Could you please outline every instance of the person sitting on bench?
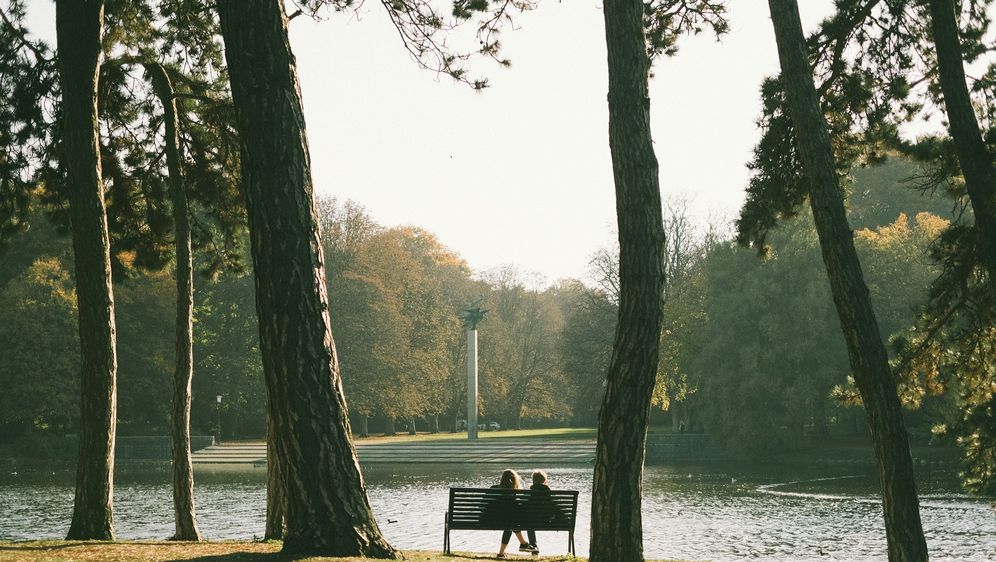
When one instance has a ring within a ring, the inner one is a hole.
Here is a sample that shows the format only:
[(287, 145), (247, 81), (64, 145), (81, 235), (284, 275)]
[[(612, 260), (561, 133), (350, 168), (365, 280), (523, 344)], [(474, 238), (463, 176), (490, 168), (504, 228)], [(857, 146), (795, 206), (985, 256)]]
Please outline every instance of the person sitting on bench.
[[(514, 533), (520, 543), (519, 550), (525, 552), (532, 552), (536, 550), (524, 538), (520, 530), (507, 529), (502, 533), (500, 548), (497, 557), (504, 558), (506, 550), (512, 534)], [(511, 489), (522, 489), (521, 480), (518, 474), (512, 469), (507, 469), (503, 471), (499, 484), (493, 485), (492, 488)], [(510, 511), (515, 509), (515, 498), (513, 494), (506, 498), (501, 498), (502, 503), (497, 506), (501, 509)]]
[[(541, 470), (535, 470), (532, 475), (532, 484), (530, 488), (533, 492), (530, 496), (530, 503), (546, 513), (549, 519), (555, 517), (555, 509), (550, 498), (550, 489), (548, 485), (548, 481), (547, 474)], [(536, 533), (534, 529), (527, 530), (528, 541), (533, 553), (538, 555), (539, 551), (537, 544)]]

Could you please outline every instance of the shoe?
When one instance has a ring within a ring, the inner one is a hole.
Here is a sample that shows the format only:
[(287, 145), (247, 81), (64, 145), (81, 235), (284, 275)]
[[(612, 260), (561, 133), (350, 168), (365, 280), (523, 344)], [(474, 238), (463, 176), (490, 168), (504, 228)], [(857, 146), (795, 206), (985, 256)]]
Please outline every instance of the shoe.
[(506, 555), (504, 554), (497, 554), (496, 557), (498, 559), (505, 559), (506, 557)]
[(538, 548), (535, 546), (528, 543), (520, 543), (519, 551), (523, 552), (538, 553)]

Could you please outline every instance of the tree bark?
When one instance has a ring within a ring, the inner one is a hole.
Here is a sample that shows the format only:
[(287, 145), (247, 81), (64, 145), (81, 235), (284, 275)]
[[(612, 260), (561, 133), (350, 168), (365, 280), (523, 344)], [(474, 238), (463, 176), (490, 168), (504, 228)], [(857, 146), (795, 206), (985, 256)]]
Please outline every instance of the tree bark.
[(409, 430), (409, 435), (413, 435), (411, 436), (417, 435), (416, 422), (416, 418), (411, 416), (410, 421), (411, 424)]
[(361, 434), (360, 432), (361, 437), (369, 437), (369, 415), (362, 415), (361, 420), (361, 428), (360, 426)]
[(810, 186), (810, 202), (833, 297), (855, 379), (867, 412), (880, 474), (889, 558), (893, 561), (927, 561), (927, 551), (921, 523), (909, 444), (895, 382), (871, 303), (846, 216), (842, 192), (835, 170), (835, 163), (828, 130), (814, 85), (796, 0), (768, 0), (777, 43), (783, 82), (805, 174)]
[(193, 367), (193, 322), (194, 292), (192, 270), (192, 244), (188, 201), (183, 175), (178, 115), (173, 87), (163, 66), (157, 63), (144, 64), (156, 95), (163, 107), (165, 131), (165, 145), (174, 228), (176, 299), (176, 363), (174, 375), (171, 428), (174, 518), (175, 522), (174, 540), (201, 541), (201, 536), (197, 527), (194, 499), (194, 486), (190, 442), (190, 425)]
[(996, 280), (996, 175), (993, 158), (986, 147), (972, 103), (964, 70), (963, 55), (959, 37), (960, 33), (952, 0), (930, 0), (931, 25), (937, 58), (941, 89), (952, 136), (972, 207), (978, 232), (982, 261), (988, 272), (990, 280)]
[(56, 7), (57, 56), (62, 97), (63, 139), (67, 179), (70, 189), (70, 207), (78, 305), (81, 358), (81, 416), (74, 510), (67, 540), (110, 540), (114, 538), (112, 508), (114, 455), (116, 420), (116, 366), (114, 308), (111, 275), (108, 230), (98, 140), (97, 86), (104, 11), (103, 0), (58, 0)]
[(268, 412), (267, 417), (267, 491), (266, 518), (264, 540), (279, 540), (283, 539), (285, 532), (286, 497), (280, 474), (280, 458), (276, 451), (274, 428), (272, 418)]
[(396, 433), (395, 423), (395, 419), (391, 416), (387, 416), (385, 423), (385, 436), (394, 436)]
[(323, 253), (318, 230), (300, 88), (287, 33), (287, 20), (282, 0), (221, 0), (217, 3), (240, 135), (242, 171), (248, 211), (264, 372), (274, 425), (274, 443), (287, 498), (285, 552), (346, 556), (393, 558), (398, 555), (382, 536), (370, 508), (353, 443), (330, 324)]
[(609, 77), (609, 137), (613, 168), (620, 250), (620, 288), (618, 322), (607, 377), (607, 385), (598, 418), (598, 431), (592, 501), (590, 561), (625, 562), (643, 560), (641, 503), (642, 499), (642, 477), (651, 400), (657, 369), (662, 318), (664, 235), (657, 163), (652, 144), (648, 84), (650, 61), (646, 48), (643, 23), (644, 3), (639, 0), (605, 0), (604, 11)]

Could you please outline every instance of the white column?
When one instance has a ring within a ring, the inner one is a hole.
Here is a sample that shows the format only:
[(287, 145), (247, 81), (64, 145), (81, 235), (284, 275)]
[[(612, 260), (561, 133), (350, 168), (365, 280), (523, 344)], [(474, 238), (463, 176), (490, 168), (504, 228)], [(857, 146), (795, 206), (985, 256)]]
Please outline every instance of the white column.
[(468, 439), (473, 440), (478, 438), (477, 406), (478, 384), (477, 341), (477, 329), (469, 329), (467, 332), (468, 336), (467, 341), (467, 417)]

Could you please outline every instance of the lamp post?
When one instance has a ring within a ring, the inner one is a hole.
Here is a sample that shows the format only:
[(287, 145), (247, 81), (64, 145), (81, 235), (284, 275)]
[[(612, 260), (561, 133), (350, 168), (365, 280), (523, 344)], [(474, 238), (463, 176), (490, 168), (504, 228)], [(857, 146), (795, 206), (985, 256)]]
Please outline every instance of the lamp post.
[(483, 294), (467, 308), (459, 313), (467, 332), (467, 418), (468, 440), (474, 440), (478, 439), (477, 415), (478, 373), (477, 350), (477, 325), (482, 321), (487, 310), (481, 309), (480, 305), (484, 299)]
[(222, 430), (221, 421), (221, 413), (222, 395), (216, 395), (217, 411), (217, 443), (220, 444), (221, 442), (221, 434)]

